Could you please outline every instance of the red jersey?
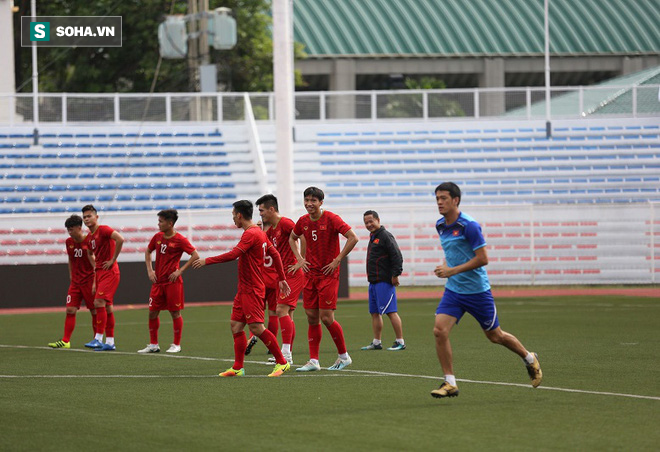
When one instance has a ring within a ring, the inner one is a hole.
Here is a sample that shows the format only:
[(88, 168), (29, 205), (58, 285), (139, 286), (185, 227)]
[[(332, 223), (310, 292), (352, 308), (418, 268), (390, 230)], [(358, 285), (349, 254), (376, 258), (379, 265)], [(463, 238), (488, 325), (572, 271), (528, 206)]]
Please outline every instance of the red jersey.
[[(112, 259), (114, 255), (116, 246), (114, 240), (110, 237), (114, 231), (111, 227), (104, 225), (100, 225), (94, 233), (90, 233), (86, 236), (85, 241), (86, 245), (94, 254), (96, 262), (96, 269), (102, 269), (104, 263)], [(118, 265), (116, 261), (110, 270), (118, 270)]]
[(205, 259), (206, 265), (227, 262), (239, 258), (238, 269), (238, 293), (253, 293), (260, 298), (264, 298), (265, 294), (265, 288), (263, 275), (264, 269), (264, 259), (268, 256), (273, 259), (274, 266), (280, 280), (285, 280), (281, 259), (278, 252), (268, 240), (265, 233), (256, 224), (246, 229), (242, 235), (240, 241), (233, 250), (218, 256), (207, 258)]
[[(279, 252), (286, 272), (287, 280), (298, 275), (294, 274), (293, 275), (287, 272), (288, 268), (296, 264), (297, 260), (289, 244), (289, 239), (291, 232), (295, 227), (295, 223), (290, 219), (282, 216), (276, 228), (270, 227), (266, 232), (267, 237)], [(302, 270), (300, 268), (298, 272), (302, 274)]]
[(263, 277), (266, 288), (273, 289), (277, 287), (279, 279), (277, 272), (275, 268), (273, 259), (269, 256), (264, 257), (264, 268)]
[[(195, 250), (186, 237), (177, 232), (171, 238), (165, 238), (163, 232), (158, 232), (153, 237), (149, 243), (148, 248), (150, 252), (156, 251), (155, 271), (157, 279), (157, 283), (170, 283), (169, 275), (179, 269), (179, 263), (183, 253), (192, 254)], [(176, 282), (183, 282), (180, 276)]]
[(78, 285), (86, 285), (94, 276), (94, 269), (91, 264), (87, 255), (87, 245), (85, 240), (79, 243), (75, 241), (72, 237), (66, 239), (65, 245), (71, 267), (71, 284)]
[[(322, 272), (322, 268), (327, 265), (338, 256), (340, 252), (339, 243), (339, 234), (343, 235), (351, 229), (339, 216), (329, 211), (323, 210), (320, 218), (315, 221), (311, 219), (309, 214), (300, 217), (292, 231), (298, 236), (304, 236), (306, 240), (306, 254), (305, 258), (309, 265), (309, 272), (310, 276), (327, 277)], [(339, 265), (334, 273), (328, 277), (339, 278)]]

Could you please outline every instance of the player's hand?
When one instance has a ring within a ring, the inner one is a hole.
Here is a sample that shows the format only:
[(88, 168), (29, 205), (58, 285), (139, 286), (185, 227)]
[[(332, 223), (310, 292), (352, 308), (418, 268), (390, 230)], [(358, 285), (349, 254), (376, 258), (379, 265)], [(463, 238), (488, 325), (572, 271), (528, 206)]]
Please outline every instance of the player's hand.
[(293, 273), (297, 272), (301, 267), (305, 273), (309, 272), (309, 266), (308, 268), (309, 263), (305, 260), (304, 259), (300, 261), (299, 261), (294, 265), (289, 267), (288, 272), (289, 273)]
[(198, 269), (206, 265), (205, 259), (204, 258), (200, 258), (193, 262), (192, 266), (194, 269)]
[(287, 281), (283, 280), (279, 281), (279, 285), (280, 295), (281, 298), (286, 298), (291, 292), (290, 286), (288, 285)]
[(111, 260), (104, 262), (102, 268), (106, 270), (110, 269), (114, 264), (115, 262), (115, 260), (111, 259)]
[(395, 286), (399, 286), (399, 277), (397, 276), (393, 276), (391, 280), (392, 285)]
[(156, 283), (157, 281), (156, 275), (154, 271), (150, 269), (148, 271), (148, 278), (152, 283)]
[(169, 276), (169, 280), (170, 282), (174, 282), (181, 276), (181, 272), (180, 269), (175, 270), (177, 271), (172, 272)]
[(436, 267), (434, 271), (435, 275), (440, 278), (448, 278), (453, 275), (453, 268), (448, 266), (445, 261), (443, 264), (439, 266)]
[(332, 262), (322, 268), (322, 272), (326, 275), (331, 275), (336, 269), (339, 265), (340, 261), (334, 258)]

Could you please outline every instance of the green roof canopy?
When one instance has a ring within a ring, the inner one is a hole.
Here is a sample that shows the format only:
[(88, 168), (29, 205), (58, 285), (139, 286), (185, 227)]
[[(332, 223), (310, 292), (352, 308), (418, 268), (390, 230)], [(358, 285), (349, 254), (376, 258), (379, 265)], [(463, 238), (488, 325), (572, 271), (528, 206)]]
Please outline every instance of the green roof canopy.
[[(451, 56), (536, 55), (544, 53), (544, 23), (543, 0), (294, 0), (294, 37), (296, 41), (304, 43), (309, 57), (342, 56), (399, 56), (424, 55)], [(660, 52), (660, 0), (550, 0), (551, 54), (556, 55), (603, 55), (622, 54), (631, 55), (656, 54)]]

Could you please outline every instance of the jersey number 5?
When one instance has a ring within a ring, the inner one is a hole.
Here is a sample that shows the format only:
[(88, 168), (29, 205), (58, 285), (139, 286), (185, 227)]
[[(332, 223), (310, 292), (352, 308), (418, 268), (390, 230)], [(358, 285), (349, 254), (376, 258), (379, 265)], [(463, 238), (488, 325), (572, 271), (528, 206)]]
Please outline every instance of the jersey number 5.
[(273, 262), (273, 260), (271, 256), (267, 255), (267, 250), (268, 244), (264, 242), (262, 245), (263, 250), (264, 266), (268, 268), (272, 266)]
[(318, 240), (318, 236), (317, 235), (316, 230), (312, 230), (311, 234), (312, 236), (313, 241), (317, 241)]

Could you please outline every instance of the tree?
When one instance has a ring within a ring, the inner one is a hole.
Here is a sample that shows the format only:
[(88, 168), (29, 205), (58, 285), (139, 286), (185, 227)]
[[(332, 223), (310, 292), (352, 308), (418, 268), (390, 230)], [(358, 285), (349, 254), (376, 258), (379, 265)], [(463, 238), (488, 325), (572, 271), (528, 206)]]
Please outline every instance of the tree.
[[(186, 14), (187, 2), (179, 0), (51, 0), (38, 3), (37, 15), (41, 16), (64, 15), (72, 16), (117, 15), (123, 18), (123, 44), (121, 48), (40, 48), (38, 53), (39, 79), (39, 90), (45, 92), (149, 92), (159, 59), (157, 32), (158, 26), (167, 14)], [(238, 43), (234, 49), (221, 51), (210, 48), (210, 61), (218, 65), (220, 82), (230, 91), (271, 91), (273, 86), (272, 65), (272, 46), (270, 4), (269, 0), (210, 0), (210, 10), (223, 6), (231, 8), (236, 16), (238, 32)], [(189, 83), (186, 59), (162, 60), (155, 92), (189, 92)], [(16, 47), (16, 69), (17, 91), (30, 91), (31, 62), (30, 48)], [(15, 39), (20, 47), (20, 16), (30, 14), (30, 0), (20, 0), (19, 13), (14, 16)], [(296, 45), (296, 56), (302, 57), (301, 45)]]

